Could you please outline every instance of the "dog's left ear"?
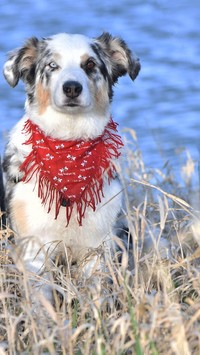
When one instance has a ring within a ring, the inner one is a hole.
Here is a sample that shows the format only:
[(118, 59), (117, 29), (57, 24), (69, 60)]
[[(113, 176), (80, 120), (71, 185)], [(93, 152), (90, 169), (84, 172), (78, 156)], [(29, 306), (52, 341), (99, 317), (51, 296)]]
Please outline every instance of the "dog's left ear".
[(132, 80), (135, 80), (139, 72), (141, 67), (139, 59), (133, 55), (131, 51), (127, 46), (125, 42), (121, 38), (113, 37), (108, 33), (106, 32), (94, 40), (100, 47), (103, 51), (105, 55), (103, 60), (105, 61), (112, 78), (113, 84), (117, 82), (118, 77), (122, 76), (128, 73)]

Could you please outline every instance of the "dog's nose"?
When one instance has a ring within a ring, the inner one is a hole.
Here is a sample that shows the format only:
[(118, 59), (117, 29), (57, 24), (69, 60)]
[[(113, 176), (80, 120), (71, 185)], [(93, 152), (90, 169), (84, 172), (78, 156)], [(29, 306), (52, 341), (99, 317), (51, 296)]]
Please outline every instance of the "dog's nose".
[(66, 81), (63, 85), (63, 90), (67, 97), (71, 98), (72, 99), (73, 99), (79, 96), (81, 93), (83, 89), (82, 85), (79, 82), (75, 81)]

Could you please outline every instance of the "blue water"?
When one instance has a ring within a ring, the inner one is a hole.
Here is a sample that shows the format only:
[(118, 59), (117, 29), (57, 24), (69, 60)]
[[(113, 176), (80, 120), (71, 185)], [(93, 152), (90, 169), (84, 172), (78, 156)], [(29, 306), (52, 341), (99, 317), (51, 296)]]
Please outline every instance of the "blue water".
[[(44, 37), (59, 32), (81, 33), (93, 37), (97, 36), (104, 31), (108, 31), (116, 36), (121, 36), (137, 54), (141, 58), (142, 68), (141, 73), (134, 83), (127, 77), (121, 78), (115, 89), (115, 96), (113, 102), (113, 117), (120, 123), (120, 127), (129, 127), (135, 130), (145, 163), (150, 167), (161, 167), (167, 160), (176, 172), (179, 168), (179, 161), (183, 162), (186, 155), (185, 150), (188, 150), (196, 162), (199, 158), (200, 139), (199, 141), (200, 123), (199, 115), (200, 109), (200, 0), (181, 0), (177, 1), (161, 0), (132, 0), (116, 1), (104, 0), (70, 1), (60, 0), (53, 2), (46, 0), (31, 1), (19, 0), (1, 0), (0, 13), (0, 63), (1, 69), (7, 52), (21, 45), (27, 37), (32, 36)], [(0, 116), (1, 120), (0, 131), (0, 149), (1, 153), (6, 140), (6, 134), (16, 121), (23, 115), (24, 95), (24, 89), (22, 83), (14, 89), (9, 88), (1, 73), (0, 78)]]

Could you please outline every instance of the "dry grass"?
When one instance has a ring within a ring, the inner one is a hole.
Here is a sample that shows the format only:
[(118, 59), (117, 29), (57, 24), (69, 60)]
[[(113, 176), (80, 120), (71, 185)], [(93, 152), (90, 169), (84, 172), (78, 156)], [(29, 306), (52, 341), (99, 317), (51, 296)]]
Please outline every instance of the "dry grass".
[[(121, 245), (124, 250), (120, 263), (117, 255), (108, 259), (105, 273), (95, 271), (93, 277), (88, 280), (83, 279), (77, 266), (65, 266), (56, 261), (52, 271), (55, 288), (59, 289), (63, 297), (62, 307), (57, 294), (55, 308), (43, 297), (39, 295), (40, 308), (35, 309), (30, 300), (33, 291), (29, 282), (35, 275), (27, 274), (22, 265), (17, 269), (12, 261), (13, 249), (9, 241), (10, 229), (1, 231), (0, 272), (0, 355), (7, 354), (100, 354), (152, 354), (183, 355), (200, 353), (200, 279), (199, 275), (200, 247), (200, 225), (198, 213), (194, 211), (190, 205), (191, 190), (190, 183), (193, 171), (190, 157), (183, 170), (186, 185), (184, 189), (171, 177), (170, 171), (148, 171), (145, 167), (139, 150), (132, 147), (128, 153), (128, 164), (123, 170), (126, 201), (126, 216), (133, 239), (133, 249), (127, 253), (126, 248)], [(101, 255), (101, 250), (96, 251)]]

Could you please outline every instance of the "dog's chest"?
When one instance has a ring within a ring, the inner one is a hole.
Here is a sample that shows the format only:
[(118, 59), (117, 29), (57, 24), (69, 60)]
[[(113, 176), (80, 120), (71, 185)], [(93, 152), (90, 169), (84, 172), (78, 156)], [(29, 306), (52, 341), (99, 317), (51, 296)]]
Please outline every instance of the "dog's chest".
[(101, 243), (111, 241), (113, 225), (121, 208), (121, 194), (119, 194), (121, 187), (117, 179), (111, 182), (110, 185), (105, 184), (104, 189), (104, 196), (101, 203), (97, 204), (95, 212), (88, 206), (81, 227), (78, 223), (76, 209), (74, 208), (69, 224), (67, 226), (66, 213), (66, 208), (62, 205), (56, 220), (53, 207), (48, 214), (46, 206), (42, 205), (41, 201), (38, 197), (37, 190), (37, 184), (34, 180), (27, 183), (20, 182), (16, 185), (15, 192), (11, 201), (12, 219), (13, 226), (18, 234), (23, 237), (34, 236), (38, 239), (41, 244), (46, 244), (48, 248), (52, 242), (58, 245), (58, 250), (64, 248), (64, 245), (72, 251), (73, 258), (77, 258), (91, 248), (97, 248)]

